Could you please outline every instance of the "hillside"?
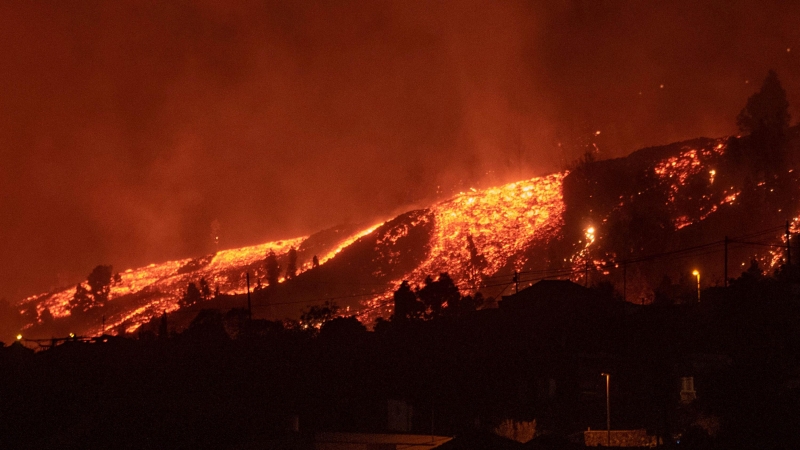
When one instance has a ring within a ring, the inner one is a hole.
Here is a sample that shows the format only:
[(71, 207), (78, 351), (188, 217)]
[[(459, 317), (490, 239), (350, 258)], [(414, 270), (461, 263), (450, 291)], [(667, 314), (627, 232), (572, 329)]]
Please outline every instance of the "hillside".
[[(796, 216), (799, 183), (790, 157), (785, 172), (768, 179), (752, 171), (739, 155), (748, 144), (747, 138), (716, 139), (703, 138), (636, 151), (627, 157), (600, 161), (585, 161), (567, 171), (482, 190), (474, 189), (424, 209), (410, 211), (384, 223), (371, 226), (346, 225), (298, 237), (122, 271), (112, 283), (108, 303), (78, 315), (68, 307), (76, 286), (25, 298), (16, 305), (25, 336), (42, 337), (73, 332), (82, 335), (101, 334), (104, 319), (107, 333), (134, 332), (140, 325), (165, 312), (186, 323), (201, 307), (233, 308), (246, 306), (246, 272), (251, 274), (253, 315), (268, 319), (296, 318), (303, 307), (331, 300), (367, 322), (391, 314), (391, 294), (403, 279), (420, 286), (426, 278), (447, 271), (464, 293), (479, 291), (492, 298), (511, 292), (514, 271), (519, 271), (523, 286), (542, 278), (569, 278), (580, 283), (609, 282), (630, 301), (652, 302), (654, 288), (664, 274), (684, 279), (693, 267), (701, 267), (708, 283), (722, 280), (718, 254), (692, 255), (689, 261), (659, 260), (626, 264), (645, 255), (659, 254), (781, 225), (785, 219)], [(265, 254), (273, 250), (284, 268), (291, 248), (297, 248), (299, 275), (274, 287), (263, 288)], [(216, 298), (187, 309), (178, 304), (188, 284), (203, 278), (220, 293)], [(771, 269), (780, 263), (780, 253), (768, 247), (754, 249), (741, 246), (732, 255), (731, 269), (755, 257)], [(796, 155), (798, 129), (790, 129), (789, 155)], [(769, 237), (779, 239), (782, 230), (776, 229)], [(318, 256), (319, 267), (312, 267), (312, 257)], [(13, 335), (19, 330), (5, 330), (4, 335)]]

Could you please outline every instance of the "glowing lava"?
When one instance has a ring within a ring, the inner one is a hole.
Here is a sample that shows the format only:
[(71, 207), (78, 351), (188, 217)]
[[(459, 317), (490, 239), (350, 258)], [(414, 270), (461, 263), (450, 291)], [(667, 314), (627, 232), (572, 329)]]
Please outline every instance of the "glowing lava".
[[(393, 291), (403, 279), (419, 287), (427, 277), (447, 272), (465, 294), (486, 288), (488, 278), (509, 274), (526, 266), (532, 248), (543, 248), (559, 238), (564, 222), (563, 184), (567, 171), (481, 190), (472, 189), (427, 209), (410, 212), (399, 219), (370, 227), (328, 243), (319, 259), (321, 265), (340, 256), (349, 246), (369, 244), (374, 256), (372, 274), (378, 287), (363, 287), (370, 296), (359, 316), (367, 319), (387, 313)], [(188, 283), (204, 279), (222, 294), (245, 292), (245, 272), (258, 273), (267, 251), (272, 250), (280, 258), (284, 258), (290, 248), (300, 249), (307, 237), (298, 237), (247, 247), (220, 251), (204, 258), (176, 260), (122, 272), (112, 286), (106, 310), (106, 330), (121, 326), (128, 332), (165, 311), (175, 311)], [(677, 155), (657, 161), (651, 168), (665, 196), (666, 205), (675, 230), (700, 222), (724, 205), (735, 201), (740, 192), (733, 187), (721, 189), (717, 186), (725, 179), (716, 163), (726, 150), (724, 138), (697, 148), (683, 147)], [(566, 272), (582, 273), (590, 265), (601, 272), (613, 259), (613, 255), (598, 255), (608, 217), (604, 216), (587, 225), (579, 242), (570, 244), (572, 254), (562, 256)], [(70, 316), (69, 303), (76, 288), (71, 287), (62, 291), (29, 297), (19, 304), (21, 310), (34, 307), (40, 322), (46, 310), (56, 319)], [(622, 195), (608, 214), (615, 214), (644, 192)], [(419, 238), (413, 249), (405, 238), (414, 230)], [(412, 265), (404, 257), (408, 251), (420, 251)], [(300, 265), (300, 272), (314, 269), (307, 257)], [(86, 333), (101, 332), (99, 323)]]
[(440, 203), (433, 208), (434, 232), (430, 244), (430, 256), (406, 278), (415, 283), (421, 283), (426, 276), (447, 272), (452, 276), (459, 287), (476, 289), (480, 286), (480, 278), (493, 275), (512, 258), (521, 255), (533, 241), (545, 241), (556, 236), (563, 222), (562, 182), (567, 172), (508, 184), (500, 187), (462, 193), (450, 200)]

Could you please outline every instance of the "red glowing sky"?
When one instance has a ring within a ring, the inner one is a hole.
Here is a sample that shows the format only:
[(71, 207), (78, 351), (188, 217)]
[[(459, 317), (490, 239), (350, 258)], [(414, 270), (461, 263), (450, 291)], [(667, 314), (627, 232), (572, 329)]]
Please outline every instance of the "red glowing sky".
[(0, 3), (0, 209), (0, 297), (12, 298), (81, 280), (96, 264), (109, 263), (120, 269), (209, 251), (210, 222), (219, 220), (223, 246), (232, 247), (313, 232), (344, 221), (370, 221), (432, 200), (458, 190), (558, 170), (595, 142), (604, 157), (619, 156), (637, 148), (700, 136), (717, 136), (736, 132), (733, 119), (770, 68), (777, 70), (793, 104), (800, 104), (800, 5), (758, 1), (692, 2), (589, 1), (543, 2), (515, 1), (237, 2), (234, 6), (210, 2), (74, 1), (36, 2), (12, 0)]

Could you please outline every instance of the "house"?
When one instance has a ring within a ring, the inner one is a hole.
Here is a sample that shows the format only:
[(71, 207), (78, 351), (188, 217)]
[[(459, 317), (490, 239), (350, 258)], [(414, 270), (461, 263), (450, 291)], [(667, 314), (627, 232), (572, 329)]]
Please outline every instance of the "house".
[(451, 440), (451, 437), (430, 435), (400, 434), (347, 433), (341, 432), (326, 432), (316, 434), (314, 441), (314, 450), (397, 450), (410, 448), (424, 450), (434, 449)]

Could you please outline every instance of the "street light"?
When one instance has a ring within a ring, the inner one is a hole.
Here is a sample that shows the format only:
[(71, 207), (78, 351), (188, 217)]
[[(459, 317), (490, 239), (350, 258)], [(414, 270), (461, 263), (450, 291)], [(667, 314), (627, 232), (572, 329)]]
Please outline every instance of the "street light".
[(607, 447), (610, 447), (610, 391), (609, 386), (610, 388), (610, 374), (606, 373), (601, 373), (601, 376), (605, 376), (606, 380), (606, 389), (607, 423)]
[(695, 270), (691, 273), (696, 277), (697, 281), (697, 296), (698, 304), (700, 301), (700, 274), (698, 270)]

